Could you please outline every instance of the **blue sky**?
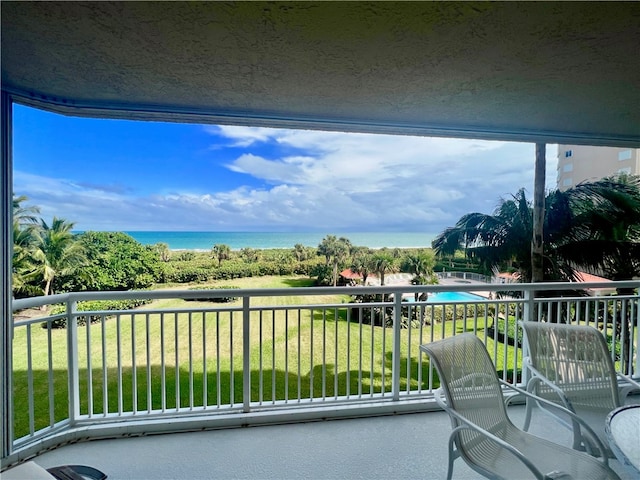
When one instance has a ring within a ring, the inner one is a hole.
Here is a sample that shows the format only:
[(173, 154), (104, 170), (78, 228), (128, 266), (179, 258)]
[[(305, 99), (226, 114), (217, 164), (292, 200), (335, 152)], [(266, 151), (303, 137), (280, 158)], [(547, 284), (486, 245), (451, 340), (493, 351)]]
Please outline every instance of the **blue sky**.
[[(151, 230), (188, 231), (289, 231), (352, 232), (385, 231), (437, 233), (456, 222), (461, 215), (473, 211), (491, 213), (499, 201), (525, 188), (531, 198), (533, 190), (534, 145), (525, 143), (275, 129), (76, 118), (53, 114), (18, 105), (14, 106), (14, 193), (29, 197), (28, 204), (38, 206), (46, 222), (57, 216), (75, 223), (75, 230), (122, 231)], [(555, 188), (557, 145), (547, 145), (547, 188)]]

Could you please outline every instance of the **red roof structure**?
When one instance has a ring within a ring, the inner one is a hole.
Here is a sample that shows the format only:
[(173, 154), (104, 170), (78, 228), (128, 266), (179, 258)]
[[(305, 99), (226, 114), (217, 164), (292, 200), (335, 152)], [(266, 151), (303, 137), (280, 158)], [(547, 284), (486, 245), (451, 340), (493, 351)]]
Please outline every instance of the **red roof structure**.
[(346, 279), (351, 280), (362, 280), (363, 276), (359, 273), (355, 272), (350, 269), (344, 269), (340, 274), (340, 276)]

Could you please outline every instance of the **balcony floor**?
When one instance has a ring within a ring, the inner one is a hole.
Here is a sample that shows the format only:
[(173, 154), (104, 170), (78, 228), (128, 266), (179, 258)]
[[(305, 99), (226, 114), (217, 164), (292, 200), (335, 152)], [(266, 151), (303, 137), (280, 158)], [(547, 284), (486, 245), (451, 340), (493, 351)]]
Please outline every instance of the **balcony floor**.
[[(380, 479), (413, 478), (446, 479), (448, 437), (451, 429), (448, 417), (443, 411), (426, 413), (241, 428), (90, 441), (64, 446), (38, 456), (33, 460), (44, 467), (75, 463), (91, 465), (107, 473), (110, 480), (181, 479)], [(570, 445), (570, 435), (555, 422), (536, 422), (531, 432)], [(466, 466), (462, 460), (457, 460), (454, 469), (454, 479), (475, 479), (484, 478)], [(521, 426), (524, 415), (524, 406), (511, 406), (508, 413), (516, 425)], [(612, 459), (611, 466), (625, 480), (632, 480), (632, 476), (623, 469), (618, 461)], [(627, 403), (640, 403), (640, 397), (634, 395)], [(536, 412), (533, 420), (547, 419), (543, 414)]]

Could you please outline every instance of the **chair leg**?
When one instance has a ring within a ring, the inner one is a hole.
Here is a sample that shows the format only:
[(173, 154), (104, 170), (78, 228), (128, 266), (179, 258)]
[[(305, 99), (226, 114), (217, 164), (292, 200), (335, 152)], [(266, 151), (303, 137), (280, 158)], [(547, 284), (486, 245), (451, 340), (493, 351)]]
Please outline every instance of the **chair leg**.
[(449, 439), (449, 446), (448, 461), (447, 480), (452, 480), (453, 466), (455, 459), (459, 457), (458, 451), (454, 447), (454, 436), (452, 435)]
[(531, 399), (527, 398), (525, 404), (526, 404), (525, 409), (525, 418), (523, 428), (524, 431), (528, 431), (528, 430), (530, 426), (532, 413), (532, 405), (533, 401)]

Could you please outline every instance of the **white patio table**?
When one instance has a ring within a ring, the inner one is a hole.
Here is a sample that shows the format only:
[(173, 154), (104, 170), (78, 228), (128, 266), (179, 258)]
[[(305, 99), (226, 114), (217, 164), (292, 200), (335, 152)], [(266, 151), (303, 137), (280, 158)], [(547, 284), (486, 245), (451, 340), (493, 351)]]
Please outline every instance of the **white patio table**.
[(626, 405), (613, 410), (607, 417), (605, 431), (609, 441), (612, 450), (620, 462), (629, 470), (635, 474), (640, 474), (640, 405)]

